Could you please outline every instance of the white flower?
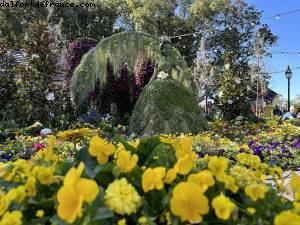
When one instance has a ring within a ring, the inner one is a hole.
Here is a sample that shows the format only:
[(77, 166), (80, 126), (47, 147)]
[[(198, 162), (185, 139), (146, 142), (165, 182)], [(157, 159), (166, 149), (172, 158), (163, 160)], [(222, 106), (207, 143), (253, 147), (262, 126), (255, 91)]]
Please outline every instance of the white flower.
[(228, 63), (224, 65), (226, 70), (228, 70), (230, 68), (230, 64)]
[(47, 94), (45, 97), (48, 101), (53, 101), (55, 98), (54, 93), (50, 92), (48, 93)]
[(32, 60), (37, 59), (39, 59), (41, 57), (37, 54), (32, 54), (31, 57)]
[(40, 133), (41, 136), (46, 136), (53, 133), (51, 129), (49, 128), (45, 128), (41, 130)]
[(166, 74), (164, 71), (163, 71), (159, 72), (159, 74), (157, 76), (158, 79), (164, 79), (168, 77), (169, 76), (167, 72)]
[(229, 105), (233, 104), (233, 101), (232, 100), (228, 100), (228, 104), (231, 104)]
[(236, 78), (235, 81), (237, 84), (240, 84), (241, 82), (242, 81), (238, 78)]

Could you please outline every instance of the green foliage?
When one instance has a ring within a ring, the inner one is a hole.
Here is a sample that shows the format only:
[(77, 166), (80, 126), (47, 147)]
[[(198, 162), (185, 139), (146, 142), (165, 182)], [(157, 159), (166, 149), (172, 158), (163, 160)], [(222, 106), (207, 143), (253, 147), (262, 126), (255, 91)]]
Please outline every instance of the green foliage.
[(226, 6), (227, 8), (231, 1), (232, 0), (195, 0), (191, 6), (190, 9), (191, 14), (198, 20), (207, 19), (211, 19), (218, 14), (223, 11), (226, 10)]
[(52, 103), (46, 99), (46, 95), (53, 92), (52, 78), (56, 70), (56, 64), (54, 52), (51, 48), (51, 44), (53, 44), (54, 40), (49, 33), (46, 22), (37, 22), (29, 24), (28, 32), (28, 38), (22, 44), (23, 50), (27, 57), (25, 59), (28, 63), (18, 65), (16, 72), (18, 77), (17, 88), (13, 101), (13, 115), (20, 124), (24, 125), (28, 125), (32, 124), (36, 121), (40, 121), (43, 123), (49, 123), (50, 113), (52, 110)]
[[(22, 41), (26, 35), (26, 30), (30, 22), (41, 20), (45, 20), (47, 17), (47, 9), (44, 7), (0, 7), (0, 33), (1, 37), (5, 37), (8, 45), (13, 48), (19, 48)], [(35, 2), (30, 0), (22, 0), (18, 2), (26, 3)]]
[(7, 105), (10, 101), (15, 90), (15, 86), (16, 86), (14, 79), (15, 77), (13, 72), (15, 64), (13, 61), (12, 56), (13, 55), (9, 54), (5, 39), (1, 38), (0, 39), (0, 108), (2, 109), (0, 112), (0, 120), (1, 120), (6, 117), (4, 108), (5, 109)]
[[(61, 34), (64, 38), (66, 40), (70, 42), (78, 38), (91, 38), (95, 39), (99, 41), (105, 37), (109, 36), (114, 32), (113, 27), (117, 17), (117, 6), (111, 7), (107, 4), (103, 4), (102, 1), (89, 1), (81, 0), (79, 1), (75, 1), (75, 3), (83, 2), (84, 3), (94, 3), (96, 7), (56, 7), (53, 11), (49, 20), (50, 24), (53, 26), (60, 24), (60, 28)], [(74, 1), (66, 0), (60, 0), (60, 2), (69, 3), (74, 3)]]
[[(174, 0), (170, 1), (158, 0), (151, 1), (143, 0), (132, 0), (128, 1), (121, 1), (121, 11), (119, 14), (122, 22), (128, 30), (135, 30), (151, 34), (157, 36), (174, 36), (185, 33), (191, 33), (195, 31), (197, 27), (201, 25), (199, 22), (195, 23), (195, 22), (189, 11), (192, 1), (188, 0)], [(197, 36), (190, 35), (180, 39), (176, 38), (172, 40), (174, 47), (176, 47), (185, 58), (189, 66), (193, 65), (193, 60), (196, 55), (199, 41)]]
[(171, 79), (164, 80), (155, 80), (145, 88), (136, 104), (134, 111), (130, 120), (129, 131), (139, 134), (166, 133), (193, 133), (205, 130), (207, 129), (207, 123), (204, 118), (193, 94), (178, 81)]
[(225, 62), (229, 62), (225, 66), (223, 74), (220, 81), (221, 84), (219, 90), (219, 98), (220, 108), (222, 111), (224, 118), (228, 120), (234, 119), (238, 116), (242, 116), (249, 117), (251, 109), (248, 108), (246, 103), (247, 101), (247, 86), (250, 82), (250, 77), (245, 77), (241, 71), (238, 71), (237, 65), (230, 63), (232, 60), (230, 53), (226, 57)]

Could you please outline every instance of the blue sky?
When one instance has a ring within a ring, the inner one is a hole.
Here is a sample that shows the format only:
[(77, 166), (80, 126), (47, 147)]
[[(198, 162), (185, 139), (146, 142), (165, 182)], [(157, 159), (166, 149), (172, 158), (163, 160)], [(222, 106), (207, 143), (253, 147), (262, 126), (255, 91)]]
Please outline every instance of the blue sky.
[[(279, 37), (279, 39), (276, 46), (272, 48), (272, 51), (280, 52), (284, 51), (289, 52), (300, 52), (300, 11), (295, 13), (282, 16), (278, 19), (274, 18), (272, 19), (264, 20), (264, 24), (265, 23), (269, 25), (273, 33)], [(296, 10), (300, 10), (300, 0), (245, 0), (249, 3), (255, 5), (257, 9), (264, 11), (262, 16), (263, 18), (290, 11)], [(288, 64), (291, 68), (300, 66), (300, 55), (289, 55), (273, 54), (273, 57), (269, 59), (265, 59), (266, 66), (269, 72), (277, 71), (286, 70)], [(277, 73), (272, 75), (272, 80), (271, 78), (270, 88), (287, 98), (287, 80), (285, 77), (284, 73)], [(293, 73), (291, 83), (291, 99), (295, 98), (297, 94), (300, 94), (300, 69), (296, 70), (293, 70)]]

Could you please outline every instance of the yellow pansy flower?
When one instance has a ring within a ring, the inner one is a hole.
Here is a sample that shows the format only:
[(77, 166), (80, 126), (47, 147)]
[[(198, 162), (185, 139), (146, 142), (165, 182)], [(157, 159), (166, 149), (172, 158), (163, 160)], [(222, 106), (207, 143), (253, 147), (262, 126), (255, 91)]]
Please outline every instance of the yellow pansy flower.
[(175, 186), (173, 192), (172, 197), (170, 201), (171, 212), (175, 215), (181, 218), (181, 221), (187, 221), (195, 223), (199, 223), (203, 220), (202, 215), (208, 214), (209, 208), (209, 203), (207, 198), (203, 194), (203, 190), (196, 184), (192, 182), (182, 182)]
[(295, 193), (299, 192), (300, 194), (300, 176), (295, 173), (294, 172), (290, 181), (290, 186), (294, 193)]
[(24, 186), (22, 185), (10, 190), (9, 191), (6, 195), (6, 198), (8, 202), (16, 201), (16, 202), (20, 204), (24, 199), (26, 195), (26, 190)]
[(244, 165), (248, 166), (252, 168), (256, 168), (260, 166), (261, 161), (259, 157), (256, 155), (249, 154), (242, 152), (244, 153), (241, 153), (237, 154), (237, 158), (238, 162), (239, 162)]
[(16, 193), (15, 189), (13, 189), (9, 190), (9, 191), (6, 195), (6, 200), (7, 200), (9, 204), (13, 201), (14, 201), (16, 197)]
[(137, 138), (137, 140), (133, 140), (128, 142), (128, 145), (129, 143), (132, 147), (137, 148), (138, 148), (140, 142)]
[(22, 215), (21, 211), (17, 210), (10, 212), (6, 212), (3, 216), (1, 220), (0, 219), (0, 224), (3, 225), (21, 225), (22, 223)]
[(30, 197), (34, 197), (36, 194), (36, 179), (32, 176), (28, 177), (28, 178), (25, 184), (25, 188), (27, 192), (27, 195)]
[(254, 184), (256, 183), (248, 185), (245, 189), (245, 192), (246, 196), (250, 197), (253, 201), (257, 201), (259, 199), (264, 199), (266, 193), (268, 192), (269, 188), (267, 185), (263, 184)]
[(196, 183), (197, 184), (205, 189), (206, 192), (207, 188), (213, 186), (215, 183), (213, 176), (210, 170), (204, 170), (199, 172), (197, 174), (193, 174), (189, 175), (188, 180), (190, 182)]
[(89, 203), (92, 203), (95, 199), (97, 196), (99, 192), (99, 189), (97, 183), (93, 180), (84, 178), (80, 178), (77, 182), (75, 186), (75, 189), (78, 194), (83, 196), (83, 200)]
[(110, 155), (114, 154), (114, 153), (116, 150), (115, 146), (112, 144), (103, 139), (98, 136), (93, 136), (90, 141), (89, 152), (92, 156), (97, 157), (97, 160), (99, 164), (103, 164), (107, 163)]
[(54, 146), (50, 145), (49, 146), (39, 151), (38, 152), (34, 157), (33, 159), (35, 160), (39, 160), (50, 161), (54, 162), (58, 161), (58, 156), (54, 154), (53, 147)]
[(177, 140), (173, 138), (167, 137), (169, 136), (160, 135), (160, 142), (168, 144), (172, 144), (176, 142)]
[(105, 199), (105, 204), (113, 211), (121, 215), (125, 215), (125, 214), (129, 215), (136, 212), (139, 207), (141, 204), (141, 198), (135, 189), (131, 184), (127, 182), (126, 178), (121, 178), (123, 179), (118, 179), (116, 180), (108, 186), (105, 192), (104, 201)]
[(10, 164), (6, 163), (0, 163), (0, 178), (4, 180), (7, 180), (7, 178), (11, 172), (12, 170), (12, 166)]
[(68, 222), (69, 223), (73, 223), (77, 217), (81, 217), (82, 213), (82, 207), (83, 201), (90, 203), (95, 200), (99, 192), (98, 184), (93, 180), (88, 179), (80, 177), (84, 169), (84, 164), (81, 162), (77, 168), (71, 168), (66, 175), (64, 179), (64, 184), (59, 190), (57, 194), (58, 206), (57, 210), (59, 217)]
[(257, 209), (249, 207), (245, 210), (251, 215), (255, 214), (256, 210)]
[(295, 213), (294, 213), (289, 210), (285, 211), (284, 211), (277, 215), (276, 216), (274, 220), (274, 225), (300, 225), (300, 216)]
[(171, 184), (175, 179), (177, 175), (178, 169), (179, 168), (176, 167), (169, 169), (166, 174), (165, 181), (167, 184)]
[(7, 199), (5, 195), (1, 190), (0, 192), (0, 216), (6, 211), (8, 207), (8, 203)]
[(177, 141), (172, 144), (176, 152), (176, 156), (178, 160), (179, 159), (183, 157), (187, 154), (189, 155), (193, 152), (192, 149), (192, 138), (184, 136)]
[(151, 190), (156, 189), (160, 190), (163, 189), (164, 186), (163, 179), (165, 176), (165, 170), (167, 170), (163, 167), (157, 167), (155, 168), (149, 168), (145, 170), (142, 176), (142, 185), (144, 192), (147, 192)]
[(239, 188), (236, 184), (236, 181), (234, 177), (232, 176), (230, 176), (225, 174), (219, 177), (219, 181), (223, 182), (225, 184), (225, 188), (230, 190), (231, 192), (235, 193), (237, 192)]
[(135, 168), (138, 161), (138, 156), (135, 154), (131, 155), (131, 153), (130, 152), (125, 150), (121, 150), (118, 154), (116, 162), (116, 164), (120, 169), (122, 172), (126, 173), (130, 172)]
[(192, 160), (191, 155), (186, 154), (186, 155), (178, 159), (178, 160), (175, 165), (178, 169), (178, 174), (185, 175), (187, 174), (193, 169), (194, 165), (193, 158)]
[(65, 186), (61, 188), (60, 188), (57, 194), (58, 205), (57, 212), (59, 217), (69, 223), (73, 223), (76, 219), (78, 216), (79, 218), (82, 216), (82, 212), (83, 196), (78, 194), (73, 188), (69, 188)]
[(138, 224), (142, 225), (146, 223), (147, 222), (147, 218), (144, 216), (140, 217), (138, 220)]
[(293, 205), (296, 210), (296, 211), (300, 212), (300, 202), (293, 202)]
[(58, 132), (57, 137), (61, 138), (59, 139), (68, 140), (74, 140), (82, 138), (86, 136), (90, 133), (90, 129), (88, 128), (82, 128), (78, 129), (62, 131)]
[(122, 219), (118, 221), (117, 225), (126, 225), (127, 223), (126, 224), (126, 219)]
[(90, 203), (95, 199), (99, 192), (99, 189), (97, 183), (93, 180), (88, 179), (84, 178), (80, 178), (81, 175), (84, 169), (84, 165), (81, 161), (77, 169), (73, 168), (70, 169), (66, 175), (64, 181), (64, 186), (68, 188), (73, 187), (78, 193), (79, 194), (83, 196), (84, 201), (86, 201)]
[(212, 201), (212, 205), (215, 211), (216, 216), (220, 219), (224, 220), (228, 220), (233, 211), (235, 210), (236, 206), (230, 199), (223, 194), (218, 195), (220, 196), (215, 197)]
[(35, 215), (37, 216), (35, 217), (42, 218), (44, 215), (44, 210), (38, 210)]
[(208, 163), (208, 168), (212, 171), (213, 175), (217, 177), (217, 178), (222, 176), (225, 172), (227, 170), (228, 164), (228, 159), (221, 157), (220, 157), (215, 156), (211, 157)]
[(53, 183), (55, 180), (54, 181), (54, 176), (55, 168), (53, 167), (41, 167), (40, 166), (36, 167), (37, 171), (36, 172), (37, 178), (40, 183), (46, 185)]

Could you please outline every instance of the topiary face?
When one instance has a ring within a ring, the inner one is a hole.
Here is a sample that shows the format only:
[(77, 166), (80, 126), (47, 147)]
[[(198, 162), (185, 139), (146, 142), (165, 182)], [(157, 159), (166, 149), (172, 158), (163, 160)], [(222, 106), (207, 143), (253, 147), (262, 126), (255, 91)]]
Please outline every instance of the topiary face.
[(172, 45), (169, 43), (164, 43), (161, 48), (161, 53), (163, 56), (167, 56), (171, 55), (171, 53)]

